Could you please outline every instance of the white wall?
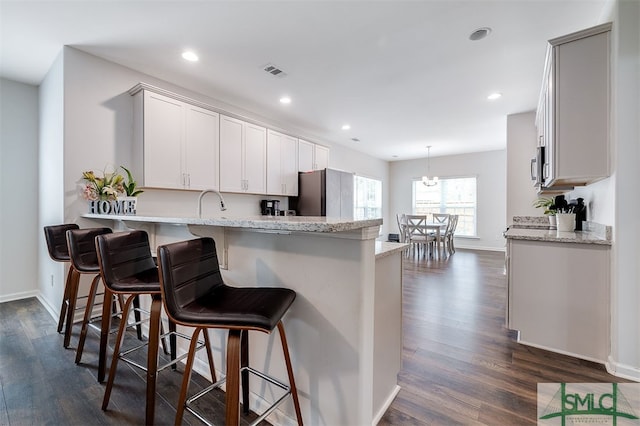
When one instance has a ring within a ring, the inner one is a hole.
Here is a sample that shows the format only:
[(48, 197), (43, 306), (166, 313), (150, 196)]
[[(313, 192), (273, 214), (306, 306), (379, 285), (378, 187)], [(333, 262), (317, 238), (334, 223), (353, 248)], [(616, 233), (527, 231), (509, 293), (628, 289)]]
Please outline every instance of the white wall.
[(507, 223), (511, 224), (513, 216), (539, 216), (543, 214), (542, 210), (534, 208), (532, 204), (538, 197), (530, 177), (530, 160), (536, 155), (537, 140), (535, 124), (535, 110), (523, 113), (507, 115), (507, 179), (506, 183), (507, 191)]
[[(64, 210), (64, 199), (65, 189), (63, 185), (64, 157), (64, 126), (63, 61), (60, 53), (39, 87), (39, 114), (40, 118), (39, 137), (39, 156), (32, 161), (39, 167), (39, 189), (38, 194), (39, 204), (38, 231), (42, 232), (43, 226), (60, 224), (65, 223)], [(38, 243), (39, 274), (38, 278), (39, 298), (50, 312), (58, 313), (64, 289), (65, 266), (50, 259), (43, 236), (39, 236)]]
[[(608, 199), (613, 200), (614, 210), (614, 231), (612, 297), (612, 352), (609, 366), (618, 374), (634, 378), (640, 381), (640, 308), (640, 226), (638, 222), (638, 213), (640, 209), (640, 192), (638, 186), (640, 182), (640, 127), (640, 41), (640, 3), (636, 1), (616, 1), (617, 8), (614, 12), (613, 41), (613, 83), (612, 106), (613, 110), (612, 133), (614, 160), (613, 195)], [(593, 215), (606, 217), (610, 213), (601, 213), (600, 210), (612, 210), (603, 204)]]
[[(506, 150), (439, 157), (430, 157), (430, 172), (440, 178), (448, 177), (477, 176), (477, 239), (460, 238), (456, 239), (456, 247), (495, 250), (504, 250), (505, 242), (502, 233), (506, 227)], [(390, 164), (389, 176), (390, 180), (390, 213), (393, 221), (392, 232), (398, 232), (394, 215), (401, 213), (412, 213), (412, 181), (422, 176), (426, 171), (426, 158), (417, 160), (397, 161)]]
[(38, 153), (38, 87), (0, 78), (0, 193), (2, 197), (0, 204), (0, 302), (35, 296), (37, 292), (37, 270), (36, 266), (37, 240), (43, 236), (42, 231), (33, 225), (38, 222), (38, 165), (36, 160)]

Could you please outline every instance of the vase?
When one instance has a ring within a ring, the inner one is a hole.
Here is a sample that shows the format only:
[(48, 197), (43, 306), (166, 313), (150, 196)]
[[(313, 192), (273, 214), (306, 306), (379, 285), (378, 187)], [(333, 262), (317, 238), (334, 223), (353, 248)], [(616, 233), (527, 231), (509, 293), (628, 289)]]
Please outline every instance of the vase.
[(549, 222), (550, 228), (556, 228), (557, 224), (556, 217), (555, 215), (549, 215), (548, 218), (549, 218)]
[(559, 213), (556, 215), (557, 219), (557, 232), (573, 232), (575, 229), (575, 213)]
[(127, 215), (136, 215), (137, 211), (137, 197), (127, 196), (118, 197), (118, 202), (122, 201), (123, 205), (122, 206), (122, 214)]

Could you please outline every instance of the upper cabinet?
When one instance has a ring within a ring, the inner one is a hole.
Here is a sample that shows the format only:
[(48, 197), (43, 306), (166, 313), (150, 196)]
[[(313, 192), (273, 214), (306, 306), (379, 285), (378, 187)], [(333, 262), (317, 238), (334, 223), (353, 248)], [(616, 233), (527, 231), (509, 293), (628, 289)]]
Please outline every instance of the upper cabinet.
[(608, 23), (549, 41), (542, 89), (538, 107), (536, 122), (540, 146), (544, 146), (545, 157), (543, 170), (544, 186), (550, 188), (572, 185), (577, 186), (585, 185), (610, 176), (609, 128), (610, 112), (610, 40), (611, 24)]
[(141, 186), (157, 188), (202, 190), (210, 188), (218, 189), (219, 114), (215, 112), (164, 95), (141, 89), (134, 93), (134, 136), (136, 140), (134, 151), (134, 170), (141, 178)]
[(267, 129), (244, 121), (223, 115), (220, 115), (220, 191), (227, 192), (235, 192), (261, 194), (266, 194), (266, 167)]
[(298, 139), (272, 130), (268, 130), (267, 137), (267, 194), (271, 195), (292, 196), (297, 196), (298, 192)]
[(298, 196), (298, 172), (328, 168), (329, 149), (246, 121), (216, 112), (215, 108), (202, 102), (144, 83), (139, 83), (128, 91), (134, 97), (134, 149), (131, 170), (140, 180), (140, 185), (148, 188), (197, 190), (212, 189), (228, 192), (283, 196)]
[(298, 146), (298, 171), (303, 172), (314, 170), (320, 170), (329, 167), (329, 148), (299, 139)]

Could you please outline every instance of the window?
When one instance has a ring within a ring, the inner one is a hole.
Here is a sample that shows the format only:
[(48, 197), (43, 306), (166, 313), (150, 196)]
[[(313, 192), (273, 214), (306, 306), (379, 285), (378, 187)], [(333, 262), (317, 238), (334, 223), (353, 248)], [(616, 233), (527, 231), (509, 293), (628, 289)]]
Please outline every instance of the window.
[(461, 236), (476, 236), (477, 188), (476, 177), (463, 177), (459, 178), (440, 178), (438, 184), (430, 187), (423, 185), (421, 180), (413, 180), (413, 214), (419, 214), (442, 213), (455, 214), (459, 215), (458, 223), (455, 234)]
[(356, 175), (354, 178), (354, 217), (356, 220), (365, 219), (382, 218), (382, 181), (361, 176)]

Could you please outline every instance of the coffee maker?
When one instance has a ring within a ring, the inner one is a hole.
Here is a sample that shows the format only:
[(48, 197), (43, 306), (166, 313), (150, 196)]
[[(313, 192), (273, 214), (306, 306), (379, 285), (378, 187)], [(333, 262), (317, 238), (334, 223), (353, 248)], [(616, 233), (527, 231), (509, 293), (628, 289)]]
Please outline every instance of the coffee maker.
[(279, 203), (281, 202), (278, 200), (260, 200), (261, 213), (262, 215), (275, 216), (279, 216), (280, 214)]

